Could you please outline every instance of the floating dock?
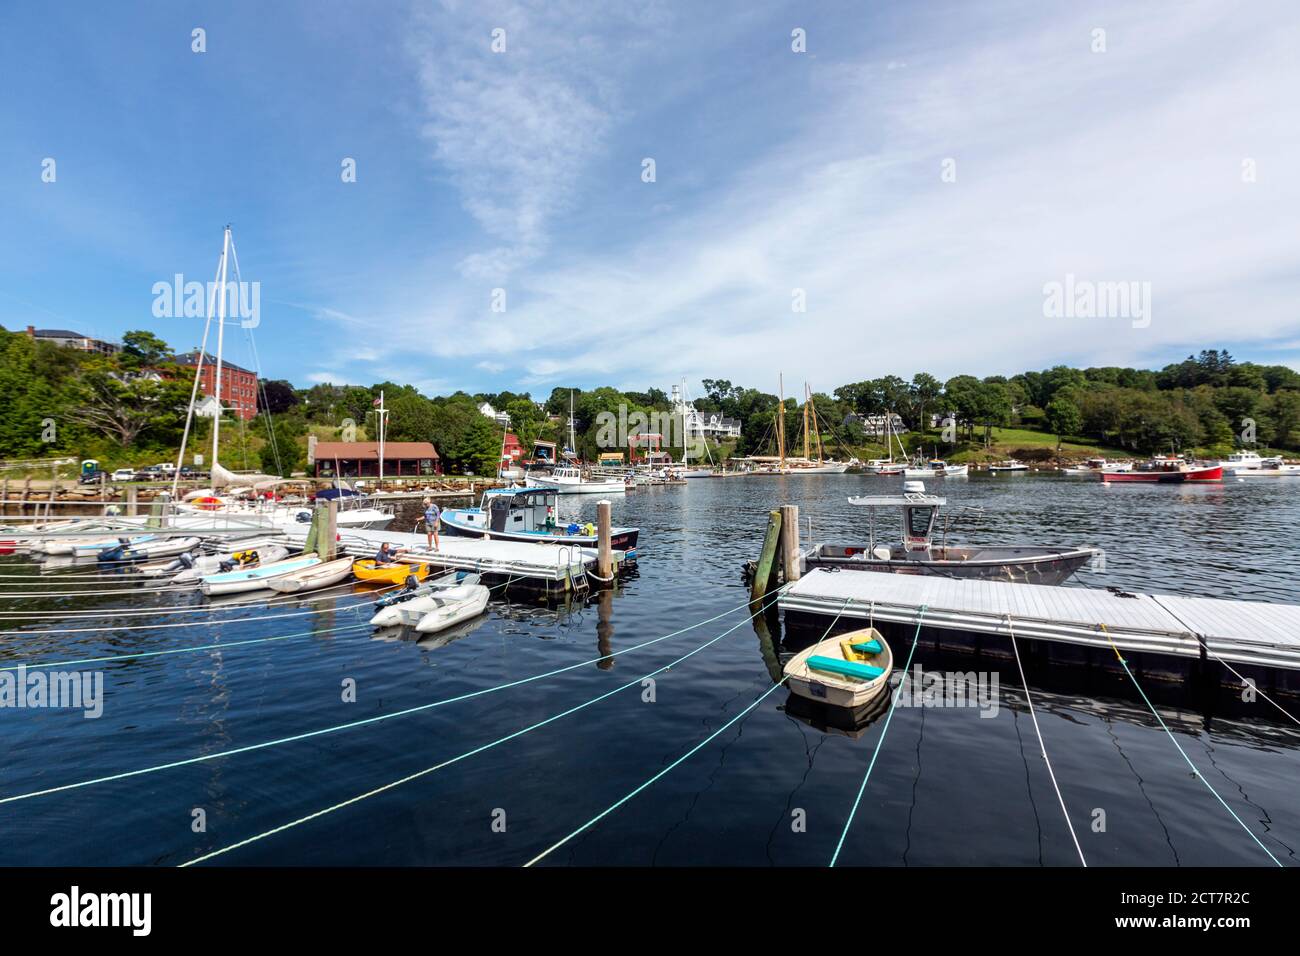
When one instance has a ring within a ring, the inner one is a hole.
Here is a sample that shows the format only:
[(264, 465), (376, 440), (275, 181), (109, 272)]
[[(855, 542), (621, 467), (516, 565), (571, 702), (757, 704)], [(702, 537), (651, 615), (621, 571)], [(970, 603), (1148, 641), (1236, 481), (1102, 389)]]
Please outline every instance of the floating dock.
[[(558, 584), (562, 587), (585, 586), (587, 571), (593, 571), (597, 558), (597, 549), (472, 538), (442, 534), (438, 550), (429, 549), (425, 533), (349, 529), (340, 533), (339, 546), (343, 552), (358, 557), (372, 557), (384, 541), (406, 551), (402, 558), (424, 561), (439, 568), (471, 571), (540, 582), (549, 586)], [(282, 535), (299, 547), (305, 543), (310, 525), (303, 523), (301, 527), (286, 529)], [(616, 566), (625, 559), (625, 552), (614, 552)]]
[(898, 624), (922, 624), (925, 628), (1007, 636), (1009, 616), (1016, 637), (1110, 650), (1112, 642), (1121, 650), (1203, 660), (1208, 656), (1227, 663), (1300, 672), (1300, 606), (1062, 586), (1052, 586), (883, 572), (817, 569), (800, 578), (778, 600), (783, 611), (834, 617), (843, 608), (842, 617)]

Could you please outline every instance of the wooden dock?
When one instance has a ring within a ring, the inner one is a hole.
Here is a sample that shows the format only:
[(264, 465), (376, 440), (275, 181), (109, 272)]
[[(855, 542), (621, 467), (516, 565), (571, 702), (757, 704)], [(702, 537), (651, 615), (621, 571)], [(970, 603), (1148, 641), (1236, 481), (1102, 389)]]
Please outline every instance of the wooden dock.
[[(441, 534), (439, 550), (428, 549), (425, 533), (349, 529), (341, 533), (340, 548), (355, 557), (371, 557), (384, 541), (408, 551), (403, 557), (419, 559), (440, 568), (473, 571), (478, 573), (533, 580), (551, 586), (571, 587), (574, 582), (586, 583), (586, 571), (595, 569), (597, 549), (472, 538)], [(299, 547), (305, 543), (310, 525), (286, 529), (284, 536)], [(615, 558), (620, 564), (624, 552), (616, 552)]]
[(819, 568), (800, 578), (778, 601), (785, 612), (834, 616), (848, 598), (843, 617), (899, 624), (916, 624), (922, 607), (926, 607), (922, 623), (928, 628), (1007, 636), (1009, 615), (1016, 637), (1111, 650), (1111, 640), (1121, 650), (1204, 660), (1203, 640), (1210, 656), (1230, 663), (1285, 670), (1300, 670), (1300, 605), (1125, 592), (1083, 587), (1053, 586), (866, 571), (832, 571)]

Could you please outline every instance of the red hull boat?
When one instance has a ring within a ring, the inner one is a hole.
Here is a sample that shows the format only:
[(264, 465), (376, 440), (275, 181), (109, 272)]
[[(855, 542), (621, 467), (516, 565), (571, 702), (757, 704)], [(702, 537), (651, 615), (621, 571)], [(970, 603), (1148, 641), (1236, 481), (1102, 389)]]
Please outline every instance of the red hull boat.
[(1171, 483), (1221, 481), (1223, 477), (1222, 464), (1204, 465), (1192, 464), (1182, 459), (1157, 457), (1145, 466), (1129, 471), (1103, 471), (1101, 477), (1103, 482), (1111, 483), (1126, 482)]

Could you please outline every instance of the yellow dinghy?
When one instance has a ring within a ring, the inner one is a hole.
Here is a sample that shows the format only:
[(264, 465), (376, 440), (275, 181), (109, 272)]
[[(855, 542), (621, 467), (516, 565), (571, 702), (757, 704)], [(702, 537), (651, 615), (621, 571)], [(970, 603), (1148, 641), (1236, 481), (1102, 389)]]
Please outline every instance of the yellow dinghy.
[(357, 559), (352, 566), (352, 573), (361, 581), (369, 583), (394, 584), (399, 585), (404, 583), (412, 576), (418, 581), (423, 581), (429, 573), (429, 564), (407, 564), (403, 563), (379, 565), (372, 559)]
[(836, 707), (859, 707), (870, 702), (888, 687), (893, 665), (892, 652), (880, 632), (872, 626), (818, 642), (800, 652), (786, 664), (784, 671), (791, 690), (802, 697)]

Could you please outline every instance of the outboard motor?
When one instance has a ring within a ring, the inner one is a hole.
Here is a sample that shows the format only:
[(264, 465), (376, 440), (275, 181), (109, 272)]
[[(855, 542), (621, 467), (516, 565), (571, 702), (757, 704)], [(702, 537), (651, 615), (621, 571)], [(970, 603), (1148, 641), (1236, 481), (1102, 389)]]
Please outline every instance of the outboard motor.
[(117, 562), (125, 559), (128, 546), (126, 542), (124, 542), (115, 547), (103, 550), (98, 555), (99, 562)]
[(229, 560), (224, 560), (219, 563), (218, 568), (221, 573), (225, 573), (234, 570), (236, 566), (234, 562)]
[(195, 561), (193, 554), (189, 552), (185, 552), (178, 556), (177, 561), (182, 568), (191, 569), (194, 567)]
[(295, 518), (296, 522), (301, 523), (310, 523), (312, 519), (312, 513), (309, 511), (300, 511), (296, 513)]

